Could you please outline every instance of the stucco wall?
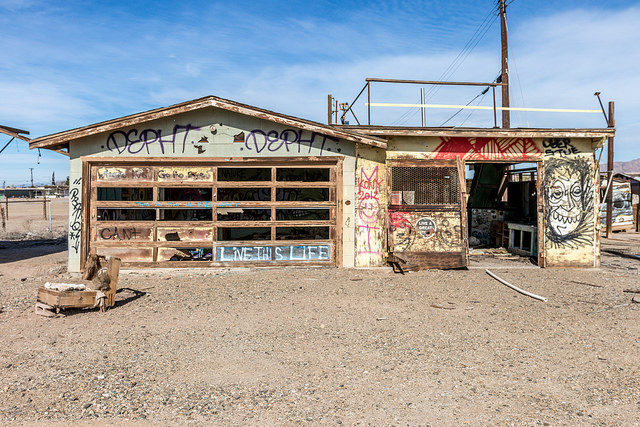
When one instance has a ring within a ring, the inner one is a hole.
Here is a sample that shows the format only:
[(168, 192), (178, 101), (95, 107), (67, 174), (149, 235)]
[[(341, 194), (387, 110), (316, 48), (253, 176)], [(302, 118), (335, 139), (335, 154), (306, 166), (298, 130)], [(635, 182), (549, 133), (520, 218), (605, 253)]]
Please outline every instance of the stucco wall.
[(70, 145), (69, 270), (75, 272), (80, 271), (80, 232), (82, 200), (82, 157), (89, 156), (95, 158), (180, 158), (191, 157), (200, 159), (258, 157), (294, 157), (343, 156), (342, 212), (343, 236), (342, 262), (346, 268), (355, 264), (355, 144), (325, 136), (224, 110), (210, 108), (181, 114), (72, 141)]

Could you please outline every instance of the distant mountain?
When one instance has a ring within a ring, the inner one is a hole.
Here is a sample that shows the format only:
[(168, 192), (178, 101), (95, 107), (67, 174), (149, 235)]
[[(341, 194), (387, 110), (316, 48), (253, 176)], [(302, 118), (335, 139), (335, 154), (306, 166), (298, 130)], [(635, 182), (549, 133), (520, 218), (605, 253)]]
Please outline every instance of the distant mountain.
[[(640, 173), (640, 158), (624, 162), (614, 162), (614, 171), (622, 173)], [(601, 166), (601, 171), (606, 171), (607, 167), (606, 163), (601, 163), (600, 168)]]

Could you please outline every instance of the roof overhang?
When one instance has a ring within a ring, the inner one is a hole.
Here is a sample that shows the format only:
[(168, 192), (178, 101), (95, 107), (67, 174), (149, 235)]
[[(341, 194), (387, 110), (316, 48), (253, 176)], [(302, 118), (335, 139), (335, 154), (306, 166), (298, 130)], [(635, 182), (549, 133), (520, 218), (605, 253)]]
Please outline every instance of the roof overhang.
[(533, 138), (565, 138), (569, 137), (578, 138), (594, 138), (599, 139), (611, 137), (615, 136), (615, 128), (564, 129), (558, 128), (481, 128), (437, 127), (406, 127), (372, 126), (341, 125), (340, 128), (346, 130), (372, 136), (387, 138), (398, 136), (443, 137), (457, 136), (466, 137), (487, 137), (506, 138), (510, 137)]
[(142, 123), (204, 108), (218, 108), (254, 117), (336, 138), (386, 149), (386, 140), (377, 136), (360, 134), (354, 131), (282, 114), (229, 100), (213, 96), (208, 96), (203, 98), (131, 115), (32, 139), (29, 142), (29, 148), (61, 149), (68, 146), (69, 141)]

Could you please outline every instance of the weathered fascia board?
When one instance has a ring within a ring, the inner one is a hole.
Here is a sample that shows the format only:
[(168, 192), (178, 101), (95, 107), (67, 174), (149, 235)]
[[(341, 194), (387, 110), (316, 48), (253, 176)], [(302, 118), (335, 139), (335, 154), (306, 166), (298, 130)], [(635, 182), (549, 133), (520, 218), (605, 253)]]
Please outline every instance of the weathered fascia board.
[[(21, 129), (12, 128), (4, 126), (0, 126), (0, 133), (2, 133), (10, 136), (28, 142), (30, 145), (32, 140), (26, 137), (21, 135), (14, 131), (20, 131), (20, 133), (28, 133), (27, 131), (19, 130)], [(69, 156), (68, 151), (64, 151), (60, 148), (51, 147), (53, 148), (49, 149), (63, 155)]]
[(615, 128), (573, 129), (569, 129), (551, 128), (547, 129), (535, 128), (512, 128), (508, 129), (496, 128), (437, 128), (370, 126), (336, 125), (336, 126), (363, 134), (385, 137), (396, 136), (423, 136), (444, 137), (451, 136), (474, 137), (510, 137), (533, 138), (560, 138), (564, 137), (585, 138), (607, 138), (615, 135)]
[(337, 138), (382, 148), (386, 148), (386, 140), (378, 137), (361, 134), (311, 121), (294, 117), (212, 96), (131, 115), (91, 125), (33, 139), (29, 141), (29, 148), (61, 148), (67, 146), (69, 141), (95, 134), (106, 132), (154, 120), (208, 107), (213, 107), (286, 125)]

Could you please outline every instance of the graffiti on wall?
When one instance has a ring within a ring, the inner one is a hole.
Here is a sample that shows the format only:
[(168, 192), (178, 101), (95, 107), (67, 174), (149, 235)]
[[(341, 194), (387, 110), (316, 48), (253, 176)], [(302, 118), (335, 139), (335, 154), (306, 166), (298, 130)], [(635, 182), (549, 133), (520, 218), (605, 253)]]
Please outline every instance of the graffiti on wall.
[(545, 150), (545, 154), (550, 155), (558, 155), (562, 156), (574, 154), (578, 153), (579, 151), (576, 147), (572, 145), (570, 138), (549, 138), (543, 140), (542, 144)]
[(545, 232), (547, 239), (553, 248), (576, 248), (593, 244), (594, 232), (593, 226), (594, 216), (594, 195), (592, 162), (585, 158), (578, 157), (568, 158), (551, 158), (545, 162), (544, 187), (546, 228)]
[(440, 225), (436, 231), (436, 237), (442, 248), (453, 250), (455, 251), (460, 250), (461, 236), (461, 226), (458, 224), (451, 224), (448, 218), (443, 218)]
[(72, 183), (74, 187), (70, 190), (69, 197), (69, 201), (71, 208), (71, 212), (69, 226), (69, 244), (75, 253), (79, 252), (81, 236), (81, 214), (82, 208), (80, 196), (80, 186), (82, 182), (82, 178), (77, 178)]
[(454, 159), (458, 156), (465, 160), (527, 160), (540, 159), (543, 153), (532, 138), (501, 138), (479, 137), (475, 138), (463, 137), (443, 137), (440, 144), (435, 149), (432, 157), (435, 159)]
[(414, 232), (414, 228), (411, 223), (410, 213), (404, 212), (391, 211), (389, 214), (389, 230), (391, 235), (393, 235), (393, 251), (403, 252), (408, 251), (414, 243), (416, 236)]
[[(136, 129), (125, 131), (118, 130), (111, 132), (107, 138), (106, 145), (101, 147), (117, 154), (122, 154), (126, 152), (132, 154), (136, 154), (140, 152), (144, 149), (150, 155), (150, 146), (158, 146), (162, 154), (168, 153), (173, 154), (180, 153), (184, 153), (188, 143), (195, 144), (193, 140), (189, 141), (189, 132), (201, 129), (190, 124), (185, 125), (175, 125), (170, 135), (162, 135), (162, 129), (144, 129), (140, 131)], [(181, 132), (183, 132), (182, 138), (178, 137)]]
[(379, 170), (377, 165), (368, 175), (364, 167), (360, 171), (360, 175), (358, 185), (358, 193), (357, 191), (358, 204), (357, 208), (359, 221), (358, 228), (366, 233), (365, 246), (365, 250), (359, 251), (360, 254), (381, 254), (372, 248), (372, 239), (374, 239), (377, 231), (381, 230), (379, 223), (381, 217), (382, 211), (380, 200), (380, 196), (382, 180), (379, 176)]
[[(305, 137), (305, 131), (298, 129), (285, 129), (279, 132), (276, 130), (265, 131), (258, 129), (254, 129), (246, 135), (245, 144), (241, 150), (255, 151), (257, 153), (264, 151), (271, 153), (282, 153), (311, 154), (312, 148), (319, 148), (319, 155), (322, 155), (324, 151), (331, 151), (331, 148), (326, 146), (327, 141), (337, 142), (337, 139), (324, 135), (319, 134), (315, 132), (310, 132), (310, 137)], [(342, 150), (338, 149), (336, 151), (340, 152)]]
[[(613, 181), (611, 190), (613, 194), (612, 221), (613, 226), (628, 227), (633, 227), (634, 223), (633, 207), (631, 187), (629, 182), (623, 182)], [(606, 223), (606, 201), (600, 204), (600, 215), (601, 223)], [(607, 180), (603, 180), (602, 187), (606, 188), (607, 184)]]
[(330, 245), (291, 245), (274, 247), (266, 246), (230, 246), (228, 247), (220, 246), (216, 248), (216, 260), (221, 262), (226, 261), (269, 261), (273, 260), (280, 261), (327, 261), (331, 259)]

